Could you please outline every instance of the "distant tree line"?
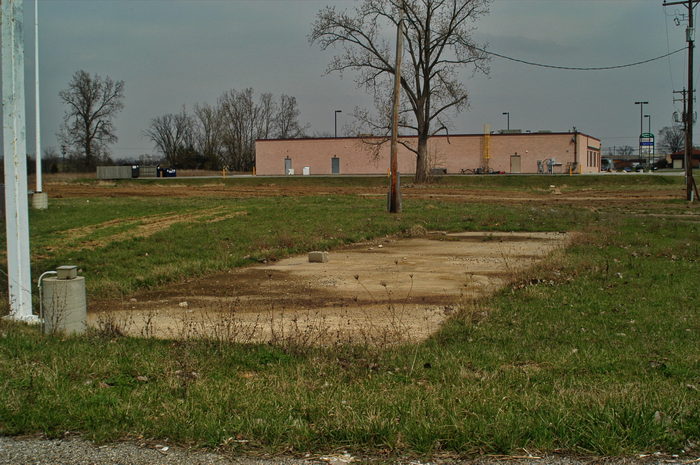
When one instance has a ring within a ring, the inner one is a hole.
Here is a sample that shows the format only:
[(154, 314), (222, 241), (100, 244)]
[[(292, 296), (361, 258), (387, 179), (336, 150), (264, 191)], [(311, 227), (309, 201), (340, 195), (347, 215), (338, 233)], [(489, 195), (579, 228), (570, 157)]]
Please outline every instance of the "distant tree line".
[[(255, 139), (303, 137), (309, 126), (299, 122), (300, 112), (295, 97), (283, 94), (276, 99), (271, 93), (263, 93), (256, 97), (252, 87), (239, 91), (234, 89), (224, 92), (213, 106), (207, 103), (195, 105), (190, 112), (183, 106), (180, 112), (154, 117), (144, 133), (154, 144), (164, 164), (177, 168), (216, 169), (226, 168), (237, 171), (250, 171), (255, 163)], [(60, 153), (52, 147), (46, 149), (43, 157), (46, 162), (43, 169), (49, 171), (92, 171), (97, 164), (112, 163), (109, 145), (118, 141), (113, 121), (124, 106), (124, 82), (79, 70), (73, 76), (67, 87), (58, 94), (65, 106), (63, 121), (57, 136), (60, 143)]]
[(197, 104), (189, 113), (184, 106), (180, 112), (173, 114), (165, 114), (152, 119), (149, 128), (143, 132), (155, 145), (156, 149), (162, 154), (165, 163), (172, 167), (191, 169), (219, 169), (224, 168), (235, 171), (251, 171), (255, 161), (255, 139), (278, 139), (303, 137), (309, 126), (300, 124), (299, 117), (300, 113), (296, 98), (283, 94), (276, 100), (271, 93), (262, 93), (256, 99), (252, 87), (241, 91), (231, 90), (224, 92), (214, 105), (206, 104)]

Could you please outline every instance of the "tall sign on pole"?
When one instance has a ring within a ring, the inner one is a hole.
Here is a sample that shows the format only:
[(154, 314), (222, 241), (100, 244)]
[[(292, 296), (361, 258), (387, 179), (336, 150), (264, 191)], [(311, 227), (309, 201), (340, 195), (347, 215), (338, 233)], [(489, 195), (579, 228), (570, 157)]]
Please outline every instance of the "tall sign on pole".
[(9, 291), (10, 319), (31, 322), (38, 321), (32, 311), (28, 215), (25, 102), (24, 73), (23, 0), (0, 0), (0, 26), (2, 81), (3, 127), (5, 186), (5, 206), (7, 246), (7, 263)]
[(397, 26), (396, 52), (395, 65), (395, 77), (393, 93), (391, 148), (391, 155), (390, 168), (391, 180), (389, 196), (389, 213), (401, 213), (401, 199), (399, 182), (398, 163), (398, 122), (400, 95), (401, 77), (401, 67), (403, 36), (403, 0), (400, 5), (399, 18)]
[(650, 160), (651, 160), (654, 152), (655, 142), (654, 134), (649, 132), (645, 133), (641, 133), (639, 140), (640, 154), (640, 158), (646, 161), (651, 164)]

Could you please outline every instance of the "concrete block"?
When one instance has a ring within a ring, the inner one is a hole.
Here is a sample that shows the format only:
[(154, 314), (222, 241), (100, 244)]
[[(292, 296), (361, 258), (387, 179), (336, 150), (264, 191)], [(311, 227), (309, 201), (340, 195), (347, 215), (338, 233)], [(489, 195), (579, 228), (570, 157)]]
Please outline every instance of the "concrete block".
[(32, 196), (31, 201), (32, 207), (36, 209), (42, 210), (48, 208), (48, 196), (46, 192), (35, 192)]
[(66, 265), (64, 266), (60, 266), (56, 268), (57, 275), (57, 279), (73, 279), (77, 278), (77, 266), (71, 265)]
[(323, 263), (328, 262), (328, 252), (324, 251), (311, 251), (313, 252), (309, 252), (308, 256), (309, 262), (314, 263)]

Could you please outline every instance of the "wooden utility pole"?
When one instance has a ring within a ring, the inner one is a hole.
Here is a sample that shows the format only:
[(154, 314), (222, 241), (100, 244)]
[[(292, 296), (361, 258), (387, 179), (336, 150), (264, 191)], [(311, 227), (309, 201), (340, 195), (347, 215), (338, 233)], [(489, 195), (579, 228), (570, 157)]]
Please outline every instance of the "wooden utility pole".
[(695, 31), (693, 21), (693, 10), (700, 0), (681, 0), (683, 1), (664, 2), (662, 6), (683, 5), (688, 9), (688, 26), (686, 30), (686, 38), (688, 45), (688, 76), (687, 99), (687, 111), (684, 116), (685, 126), (685, 154), (684, 159), (686, 178), (686, 200), (690, 201), (694, 201), (697, 193), (697, 187), (694, 180), (692, 166), (693, 138), (694, 112), (693, 108), (694, 98), (693, 62)]
[(391, 176), (389, 197), (388, 202), (388, 209), (390, 213), (401, 213), (401, 199), (398, 168), (398, 124), (400, 101), (401, 75), (402, 48), (403, 38), (403, 24), (404, 8), (402, 0), (399, 9), (399, 20), (397, 26), (396, 53), (395, 62), (395, 79), (393, 93), (392, 126), (391, 141), (391, 151), (390, 172)]

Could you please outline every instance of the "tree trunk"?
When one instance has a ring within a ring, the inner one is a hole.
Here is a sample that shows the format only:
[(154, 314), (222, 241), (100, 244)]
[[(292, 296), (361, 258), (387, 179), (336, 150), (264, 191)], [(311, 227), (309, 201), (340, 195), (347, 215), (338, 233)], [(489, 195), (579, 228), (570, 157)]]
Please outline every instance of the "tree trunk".
[(85, 146), (85, 165), (87, 169), (90, 169), (92, 164), (92, 154), (91, 145), (92, 144), (88, 143)]
[(418, 139), (417, 154), (416, 166), (415, 183), (424, 183), (428, 182), (428, 165), (429, 167), (428, 158), (428, 138), (419, 135)]

